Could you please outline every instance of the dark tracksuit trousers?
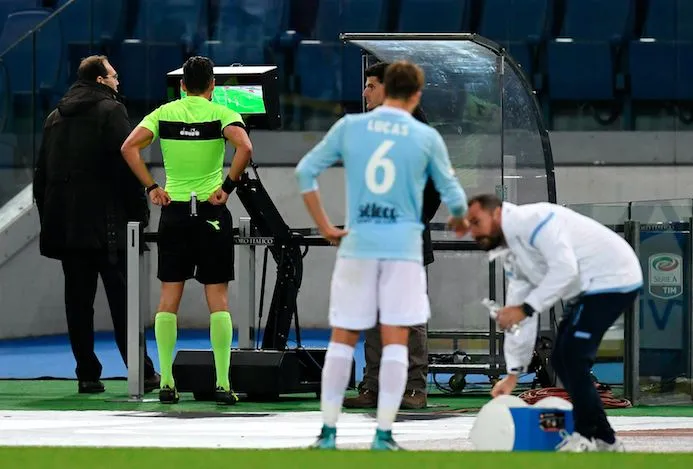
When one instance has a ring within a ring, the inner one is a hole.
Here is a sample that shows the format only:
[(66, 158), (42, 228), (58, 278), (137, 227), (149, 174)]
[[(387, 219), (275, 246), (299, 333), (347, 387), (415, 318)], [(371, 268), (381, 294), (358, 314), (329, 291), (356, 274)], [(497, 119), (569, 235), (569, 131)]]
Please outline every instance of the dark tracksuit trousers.
[(567, 305), (566, 310), (558, 329), (558, 337), (551, 357), (553, 366), (564, 387), (570, 396), (573, 406), (573, 414), (576, 432), (587, 438), (597, 438), (612, 444), (615, 437), (614, 432), (607, 420), (602, 403), (590, 375), (590, 371), (595, 361), (597, 351), (604, 335), (624, 311), (631, 306), (637, 295), (636, 291), (629, 293), (608, 293), (583, 296)]
[[(79, 381), (97, 381), (101, 378), (102, 366), (94, 351), (94, 303), (97, 287), (98, 276), (101, 275), (108, 302), (113, 324), (116, 344), (124, 361), (127, 365), (127, 297), (126, 258), (125, 253), (119, 253), (115, 265), (109, 262), (108, 255), (96, 252), (90, 255), (85, 253), (65, 255), (62, 260), (65, 283), (65, 303), (69, 338), (76, 363), (76, 374)], [(144, 365), (144, 378), (152, 378), (156, 372), (145, 348)]]

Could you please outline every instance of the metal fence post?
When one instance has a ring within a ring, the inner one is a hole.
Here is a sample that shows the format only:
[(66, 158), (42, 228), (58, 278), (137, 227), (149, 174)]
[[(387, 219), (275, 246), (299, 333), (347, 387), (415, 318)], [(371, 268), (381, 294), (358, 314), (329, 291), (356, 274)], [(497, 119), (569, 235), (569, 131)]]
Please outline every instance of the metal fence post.
[(239, 267), (238, 284), (239, 288), (238, 295), (238, 304), (239, 302), (238, 316), (234, 317), (234, 321), (237, 325), (238, 329), (238, 348), (243, 349), (248, 349), (253, 348), (253, 335), (252, 330), (254, 325), (255, 309), (255, 247), (249, 238), (252, 236), (251, 227), (251, 217), (240, 217), (239, 222), (239, 236), (238, 249)]
[[(624, 397), (629, 400), (635, 406), (640, 400), (640, 386), (639, 382), (640, 376), (639, 361), (640, 339), (639, 341), (640, 319), (640, 306), (639, 298), (635, 300), (631, 308), (626, 313), (624, 319)], [(626, 240), (631, 246), (639, 259), (640, 255), (640, 221), (627, 220), (624, 225), (624, 235)]]
[(141, 246), (143, 242), (142, 237), (141, 224), (137, 222), (129, 222), (127, 226), (127, 327), (128, 391), (129, 401), (141, 401), (144, 393), (143, 384), (143, 331), (140, 312), (142, 304), (141, 282), (147, 282), (149, 278), (144, 278), (142, 263)]

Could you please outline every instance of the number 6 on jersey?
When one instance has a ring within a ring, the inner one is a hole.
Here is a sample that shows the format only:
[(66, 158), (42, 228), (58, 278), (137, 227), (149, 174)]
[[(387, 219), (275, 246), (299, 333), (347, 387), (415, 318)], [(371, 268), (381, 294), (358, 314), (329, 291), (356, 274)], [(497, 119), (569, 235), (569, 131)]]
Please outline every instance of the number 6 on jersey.
[[(385, 194), (391, 189), (395, 181), (396, 168), (392, 160), (385, 158), (386, 155), (396, 143), (392, 140), (384, 140), (372, 154), (366, 167), (365, 176), (367, 188), (375, 194)], [(378, 183), (377, 176), (378, 168), (382, 168), (383, 172), (382, 180)]]

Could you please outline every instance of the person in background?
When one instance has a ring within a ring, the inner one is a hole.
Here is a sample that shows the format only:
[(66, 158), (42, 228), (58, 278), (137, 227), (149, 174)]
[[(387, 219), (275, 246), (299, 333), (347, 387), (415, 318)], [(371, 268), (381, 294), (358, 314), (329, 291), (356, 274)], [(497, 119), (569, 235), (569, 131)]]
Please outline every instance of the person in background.
[[(122, 159), (119, 149), (132, 129), (127, 112), (118, 95), (118, 75), (106, 56), (91, 56), (82, 60), (78, 69), (78, 79), (65, 94), (45, 121), (39, 155), (34, 173), (33, 193), (39, 213), (41, 229), (39, 246), (41, 255), (61, 261), (65, 284), (64, 289), (68, 334), (75, 359), (79, 393), (98, 393), (106, 390), (101, 380), (102, 366), (94, 351), (94, 304), (99, 274), (103, 282), (112, 318), (116, 344), (123, 359), (127, 363), (127, 297), (125, 240), (127, 221), (138, 221), (146, 225), (149, 220), (149, 210), (146, 197), (137, 180)], [(144, 391), (150, 392), (159, 387), (159, 378), (145, 349), (144, 372)]]

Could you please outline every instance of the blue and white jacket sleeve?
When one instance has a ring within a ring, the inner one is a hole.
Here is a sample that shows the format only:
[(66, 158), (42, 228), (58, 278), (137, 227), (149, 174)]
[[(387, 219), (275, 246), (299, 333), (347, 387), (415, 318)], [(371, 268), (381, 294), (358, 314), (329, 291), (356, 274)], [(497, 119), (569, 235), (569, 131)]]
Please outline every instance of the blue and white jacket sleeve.
[(318, 190), (317, 178), (323, 171), (339, 161), (342, 157), (342, 145), (346, 116), (335, 123), (319, 143), (308, 153), (299, 162), (295, 170), (295, 174), (299, 187), (300, 193), (302, 194)]
[(536, 312), (543, 312), (547, 310), (560, 300), (571, 287), (579, 276), (578, 263), (573, 248), (553, 212), (536, 217), (532, 226), (528, 241), (530, 246), (537, 249), (547, 266), (546, 274), (541, 281), (527, 296), (524, 301), (532, 307)]
[[(517, 335), (507, 332), (505, 334), (503, 348), (507, 374), (517, 374), (526, 373), (530, 364), (535, 346), (537, 330), (537, 326), (539, 314), (537, 313), (521, 321)], [(509, 306), (521, 305), (532, 289), (532, 285), (523, 277), (522, 273), (515, 270), (511, 263), (506, 262), (505, 266), (508, 283), (506, 294), (506, 300), (505, 304)]]
[(435, 129), (431, 128), (433, 135), (431, 146), (430, 157), (428, 165), (428, 171), (435, 186), (440, 194), (442, 202), (447, 206), (450, 213), (454, 216), (463, 216), (467, 210), (467, 198), (464, 190), (458, 180), (449, 158), (448, 150), (442, 137)]

